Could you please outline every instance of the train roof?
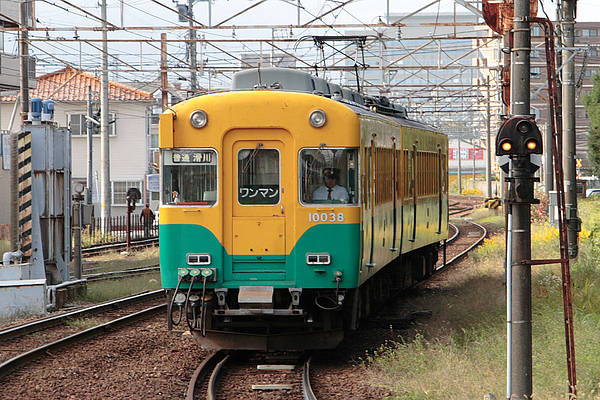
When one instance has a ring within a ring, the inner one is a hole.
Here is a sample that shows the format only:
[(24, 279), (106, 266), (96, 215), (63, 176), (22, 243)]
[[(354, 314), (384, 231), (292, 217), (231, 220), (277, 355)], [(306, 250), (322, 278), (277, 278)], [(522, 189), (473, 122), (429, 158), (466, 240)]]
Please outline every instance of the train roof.
[(409, 119), (406, 109), (400, 105), (393, 103), (385, 96), (365, 96), (355, 91), (327, 81), (323, 78), (315, 77), (305, 72), (292, 69), (270, 67), (243, 70), (233, 75), (232, 90), (279, 90), (308, 93), (327, 97), (340, 102), (344, 104), (360, 115), (383, 115), (402, 125), (407, 126), (441, 132), (436, 128), (421, 122)]

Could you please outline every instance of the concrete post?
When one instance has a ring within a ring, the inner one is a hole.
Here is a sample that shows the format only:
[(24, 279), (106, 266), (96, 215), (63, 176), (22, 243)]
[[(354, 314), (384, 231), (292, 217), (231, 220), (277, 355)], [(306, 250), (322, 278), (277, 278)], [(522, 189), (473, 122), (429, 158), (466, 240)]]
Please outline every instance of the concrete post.
[(563, 63), (562, 76), (562, 91), (563, 147), (562, 158), (564, 174), (565, 194), (565, 201), (568, 229), (568, 251), (570, 259), (578, 256), (578, 243), (579, 221), (577, 213), (577, 203), (576, 170), (575, 161), (576, 157), (575, 90), (575, 60), (570, 58), (573, 53), (574, 42), (575, 10), (576, 0), (562, 0), (562, 27), (564, 48), (562, 54)]

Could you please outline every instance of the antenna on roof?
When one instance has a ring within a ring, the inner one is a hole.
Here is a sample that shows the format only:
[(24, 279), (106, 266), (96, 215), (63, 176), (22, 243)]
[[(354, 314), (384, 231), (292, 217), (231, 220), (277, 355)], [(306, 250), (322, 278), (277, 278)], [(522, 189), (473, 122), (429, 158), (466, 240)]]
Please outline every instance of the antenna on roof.
[(261, 70), (260, 67), (261, 63), (259, 61), (257, 70), (258, 78), (258, 85), (259, 87), (263, 87), (261, 74)]

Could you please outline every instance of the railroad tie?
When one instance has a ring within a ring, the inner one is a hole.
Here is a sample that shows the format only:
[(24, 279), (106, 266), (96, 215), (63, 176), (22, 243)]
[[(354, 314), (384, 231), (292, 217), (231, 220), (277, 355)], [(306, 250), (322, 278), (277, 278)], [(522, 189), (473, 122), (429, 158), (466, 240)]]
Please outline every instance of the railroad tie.
[[(287, 372), (295, 370), (295, 365), (287, 364), (257, 364), (257, 370), (267, 371), (282, 372)], [(261, 391), (287, 390), (293, 390), (293, 384), (255, 384), (251, 386), (252, 390)]]
[(19, 199), (18, 203), (19, 211), (18, 215), (19, 223), (19, 234), (21, 249), (25, 257), (30, 257), (32, 253), (32, 167), (31, 132), (19, 132), (18, 137), (18, 193)]
[(263, 365), (258, 365), (257, 368), (258, 370), (273, 371), (290, 371), (295, 369), (295, 365), (274, 364), (261, 364)]
[(289, 384), (256, 384), (252, 385), (252, 390), (259, 390), (263, 391), (276, 390), (291, 390), (293, 389), (293, 385)]

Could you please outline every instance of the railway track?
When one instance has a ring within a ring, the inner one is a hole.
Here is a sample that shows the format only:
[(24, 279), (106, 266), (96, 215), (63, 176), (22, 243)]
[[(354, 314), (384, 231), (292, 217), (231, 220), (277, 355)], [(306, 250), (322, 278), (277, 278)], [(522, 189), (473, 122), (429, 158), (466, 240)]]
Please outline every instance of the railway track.
[(195, 371), (189, 383), (186, 395), (186, 400), (223, 400), (227, 399), (260, 398), (260, 393), (277, 393), (274, 397), (287, 399), (310, 400), (316, 400), (310, 381), (310, 367), (311, 357), (306, 353), (273, 354), (256, 352), (231, 352), (217, 351), (204, 359)]
[[(84, 257), (88, 257), (92, 256), (99, 255), (111, 252), (125, 250), (127, 247), (126, 242), (118, 242), (120, 243), (115, 243), (96, 245), (88, 247), (82, 249), (82, 253)], [(140, 249), (154, 246), (158, 244), (159, 240), (158, 238), (151, 238), (149, 239), (143, 239), (139, 240), (131, 241), (130, 248), (133, 249)]]
[[(215, 352), (210, 357), (206, 358), (193, 374), (188, 386), (186, 400), (208, 400), (274, 398), (317, 400), (310, 381), (311, 358), (305, 355), (299, 356), (296, 361), (274, 365), (256, 361), (240, 352)], [(453, 233), (448, 241), (453, 248), (452, 257), (443, 265), (439, 265), (435, 271), (438, 272), (458, 261), (479, 244), (487, 236), (487, 230), (482, 226), (472, 221), (461, 219), (450, 224)], [(277, 392), (269, 395), (259, 393), (267, 391)], [(272, 371), (267, 373), (261, 372), (261, 368)]]
[(81, 278), (87, 279), (88, 282), (96, 282), (100, 281), (120, 279), (129, 277), (142, 275), (160, 270), (159, 264), (151, 266), (142, 268), (135, 268), (118, 271), (103, 272), (99, 273), (84, 274)]
[[(27, 363), (81, 341), (94, 337), (112, 329), (129, 325), (136, 321), (140, 320), (164, 311), (166, 307), (163, 289), (151, 292), (145, 293), (46, 318), (13, 327), (0, 331), (0, 378), (5, 376), (19, 369)], [(86, 329), (84, 324), (71, 324), (72, 321), (81, 321), (92, 317), (92, 326)]]
[[(446, 242), (446, 245), (443, 249), (443, 256), (441, 262), (436, 265), (435, 272), (440, 271), (464, 257), (477, 246), (482, 243), (487, 236), (487, 229), (482, 225), (467, 219), (459, 219), (460, 222), (452, 223), (449, 224), (455, 232)], [(448, 245), (452, 246), (450, 249), (450, 259), (448, 259)], [(464, 225), (463, 231), (461, 234), (460, 224)]]

